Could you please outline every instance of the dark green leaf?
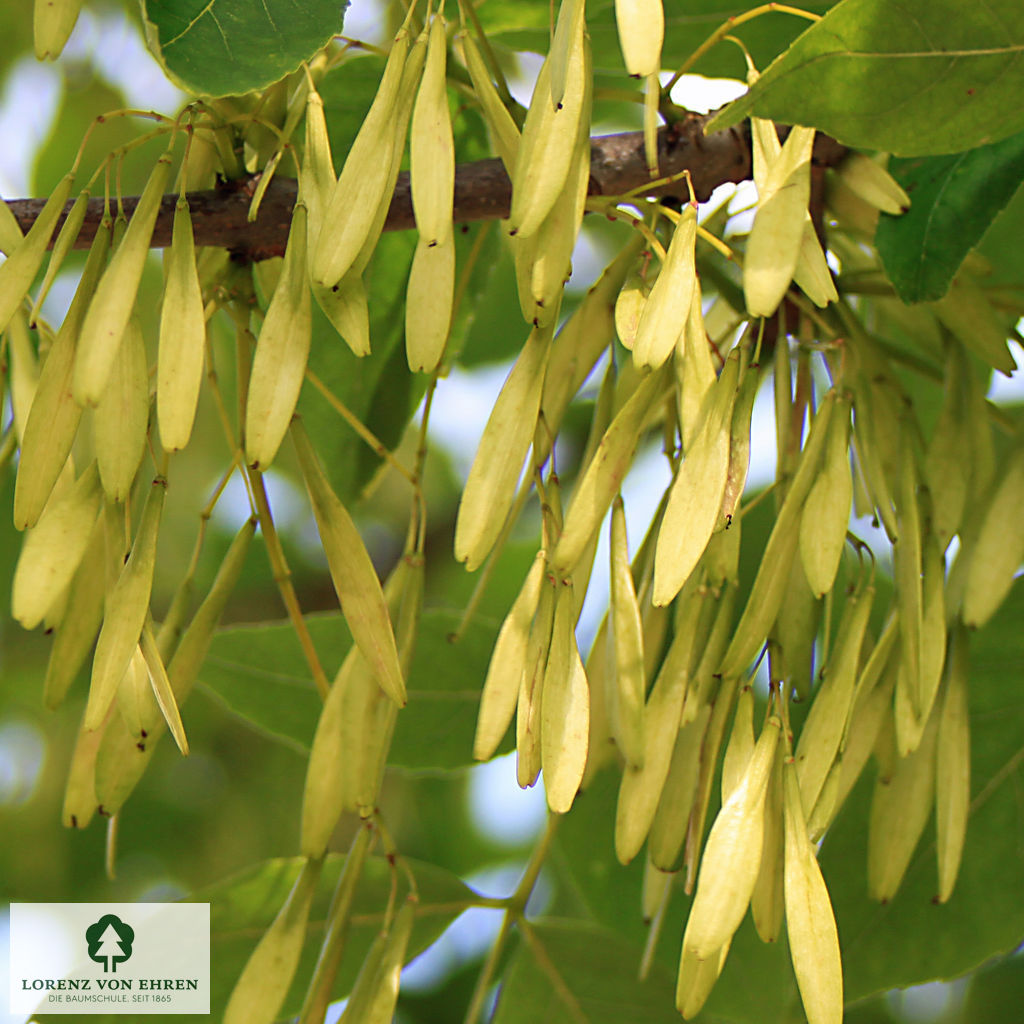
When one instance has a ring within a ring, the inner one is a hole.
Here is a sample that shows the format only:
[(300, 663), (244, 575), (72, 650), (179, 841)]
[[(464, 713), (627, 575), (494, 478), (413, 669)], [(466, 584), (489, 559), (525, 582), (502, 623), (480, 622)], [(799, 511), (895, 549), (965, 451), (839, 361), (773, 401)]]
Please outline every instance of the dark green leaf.
[(982, 971), (972, 980), (966, 1000), (963, 1019), (974, 1024), (999, 1024), (1014, 1019), (1024, 1002), (1024, 959), (1018, 955), (1007, 959)]
[[(497, 623), (476, 618), (456, 645), (447, 639), (459, 624), (459, 613), (431, 610), (424, 613), (408, 682), (409, 705), (398, 717), (388, 765), (412, 769), (453, 768), (470, 764), (479, 696), (496, 635)], [(287, 622), (229, 627), (216, 635), (201, 675), (203, 681), (229, 708), (255, 727), (303, 751), (309, 748), (322, 704), (309, 679), (295, 633)], [(339, 666), (352, 641), (340, 613), (307, 616), (307, 621), (315, 646), (329, 672)]]
[[(474, 619), (456, 644), (449, 640), (461, 617), (460, 613), (429, 611), (424, 614), (409, 677), (409, 714), (398, 716), (389, 764), (413, 768), (454, 768), (470, 764), (480, 695), (499, 625), (493, 620)], [(510, 746), (503, 745), (502, 753)]]
[(680, 1018), (674, 1008), (674, 978), (663, 966), (655, 964), (647, 981), (638, 981), (637, 966), (642, 950), (612, 930), (577, 921), (551, 921), (537, 922), (532, 927), (533, 943), (521, 942), (503, 984), (493, 1024), (534, 1024), (539, 1021), (567, 1021), (583, 1019), (593, 1024), (677, 1024)]
[(1024, 867), (1019, 840), (1024, 831), (1024, 810), (1018, 797), (1024, 758), (1024, 699), (1018, 672), (1024, 661), (1024, 638), (1019, 627), (1024, 613), (1024, 587), (1017, 585), (996, 617), (972, 639), (970, 685), (973, 801), (962, 868), (952, 897), (946, 905), (935, 905), (936, 873), (934, 833), (928, 830), (896, 898), (886, 906), (868, 901), (866, 894), (866, 826), (871, 780), (863, 780), (823, 845), (822, 862), (837, 917), (848, 1000), (856, 1000), (874, 992), (958, 976), (994, 956), (1016, 948), (1024, 938)]
[(982, 239), (978, 247), (979, 252), (988, 259), (992, 270), (986, 279), (987, 283), (1006, 285), (1019, 288), (1024, 277), (1024, 248), (1019, 243), (1024, 234), (1024, 189), (1019, 189), (1002, 213), (998, 215)]
[[(587, 789), (577, 796), (570, 814), (563, 819), (553, 842), (551, 863), (562, 882), (562, 902), (555, 905), (554, 912), (585, 918), (613, 930), (642, 949), (647, 930), (641, 914), (642, 857), (627, 866), (619, 865), (614, 852), (614, 822), (620, 775), (616, 769), (605, 769), (596, 776)], [(666, 932), (674, 932), (673, 924), (667, 923)]]
[(458, 360), (459, 364), (468, 368), (513, 359), (521, 349), (528, 331), (523, 320), (514, 283), (514, 262), (509, 248), (503, 245), (498, 249), (492, 273), (485, 290), (477, 298), (477, 306), (473, 320), (466, 333), (465, 342)]
[(295, 69), (341, 31), (347, 0), (308, 0), (300, 5), (286, 0), (142, 0), (149, 43), (171, 80), (191, 93), (213, 96), (244, 93), (270, 85)]
[(911, 209), (900, 217), (881, 216), (875, 241), (886, 272), (904, 303), (941, 299), (970, 248), (975, 245), (1015, 193), (1024, 177), (1024, 133), (1019, 133), (1003, 141), (950, 156), (891, 160), (888, 170), (911, 196)]
[[(498, 555), (489, 581), (480, 600), (479, 609), (480, 613), (500, 620), (504, 618), (520, 590), (537, 553), (536, 539), (524, 530), (524, 538), (508, 542)], [(446, 560), (439, 559), (432, 572), (427, 575), (426, 605), (460, 607), (469, 602), (479, 581), (477, 575), (466, 570), (464, 564), (456, 562), (453, 555)]]
[(770, 65), (751, 90), (708, 124), (711, 131), (731, 126), (750, 114), (816, 127), (847, 144), (910, 156), (957, 152), (1005, 138), (1024, 128), (1024, 107), (1007, 101), (1024, 87), (1024, 8), (1015, 0), (993, 0), (985, 4), (966, 5), (959, 0), (843, 0)]
[[(249, 724), (303, 752), (308, 750), (322, 703), (311, 681), (298, 639), (287, 621), (267, 624), (232, 626), (220, 630), (215, 637), (200, 674), (201, 683)], [(352, 641), (340, 612), (327, 615), (310, 615), (305, 618), (322, 663), (329, 674), (338, 667)]]

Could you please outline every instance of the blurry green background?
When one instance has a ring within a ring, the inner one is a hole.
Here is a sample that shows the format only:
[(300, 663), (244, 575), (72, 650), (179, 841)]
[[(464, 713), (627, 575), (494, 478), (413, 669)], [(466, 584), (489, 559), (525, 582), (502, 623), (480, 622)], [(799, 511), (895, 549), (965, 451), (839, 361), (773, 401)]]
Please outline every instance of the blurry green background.
[[(84, 700), (84, 678), (57, 712), (43, 710), (41, 686), (49, 638), (23, 632), (10, 620), (8, 586), (0, 585), (0, 891), (5, 901), (173, 899), (204, 890), (269, 858), (293, 856), (297, 846), (298, 808), (305, 768), (305, 751), (232, 715), (214, 689), (201, 685), (184, 714), (193, 752), (186, 760), (164, 742), (120, 819), (116, 879), (104, 875), (104, 826), (98, 820), (82, 832), (61, 829), (59, 818), (66, 771)], [(90, 119), (98, 112), (132, 105), (172, 112), (181, 99), (147, 55), (141, 42), (134, 4), (89, 4), (64, 56), (55, 65), (39, 66), (31, 55), (31, 4), (7, 4), (0, 63), (0, 195), (45, 195), (66, 170)], [(446, 868), (490, 896), (510, 894), (543, 818), (542, 794), (516, 790), (508, 758), (478, 769), (388, 774), (382, 803), (403, 854)], [(427, 606), (457, 608), (467, 599), (473, 582), (451, 560), (451, 525), (465, 463), (506, 368), (502, 362), (523, 340), (513, 297), (498, 294), (502, 265), (479, 282), (478, 314), (467, 328), (464, 361), (477, 369), (454, 374), (440, 395), (435, 437), (453, 442), (450, 453), (432, 453), (427, 484), (432, 525)], [(1003, 1024), (1024, 1019), (1024, 960), (1012, 956), (960, 981), (874, 997), (848, 1012), (848, 1023)], [(408, 969), (399, 1009), (402, 1022), (460, 1021), (482, 956), (497, 926), (498, 912), (477, 910), (460, 919), (442, 942)], [(195, 513), (165, 520), (152, 605), (159, 619), (194, 544), (199, 512), (223, 468), (223, 445), (194, 446), (171, 470), (177, 508), (192, 501)], [(285, 461), (267, 480), (304, 611), (337, 608), (311, 523)], [(382, 575), (401, 549), (405, 497), (399, 482), (385, 476), (357, 512)], [(240, 623), (279, 618), (284, 614), (258, 537), (226, 621)], [(533, 547), (512, 545), (481, 608), (482, 629), (492, 629), (521, 580)], [(247, 511), (241, 494), (228, 495), (211, 522), (199, 592)], [(13, 475), (10, 466), (0, 476), (0, 581), (10, 581), (21, 541), (11, 525)], [(543, 875), (538, 897), (556, 909), (577, 911), (588, 895), (574, 891), (556, 856)], [(373, 2), (354, 0), (345, 28), (351, 36), (377, 37), (380, 16)], [(598, 269), (608, 227), (600, 226), (588, 236), (575, 289)], [(117, 122), (91, 147), (92, 159), (142, 131), (138, 122)], [(74, 261), (51, 294), (46, 312), (58, 321), (74, 287)], [(209, 400), (200, 410), (196, 434), (219, 437)], [(154, 256), (144, 285), (154, 297), (142, 307), (156, 311), (160, 272)], [(146, 167), (142, 159), (126, 168), (125, 188), (136, 192)], [(658, 487), (634, 479), (638, 507)], [(622, 871), (622, 888), (637, 889), (637, 865)], [(334, 849), (343, 850), (355, 823), (340, 825)], [(662, 945), (675, 947), (678, 939), (670, 924)], [(645, 473), (664, 473), (650, 461)]]

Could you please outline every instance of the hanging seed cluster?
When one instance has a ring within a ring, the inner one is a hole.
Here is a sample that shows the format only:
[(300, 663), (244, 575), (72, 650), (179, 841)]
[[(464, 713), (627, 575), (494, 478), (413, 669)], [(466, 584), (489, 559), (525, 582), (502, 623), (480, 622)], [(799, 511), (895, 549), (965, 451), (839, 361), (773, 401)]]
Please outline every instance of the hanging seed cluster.
[[(13, 583), (13, 614), (24, 627), (55, 630), (44, 699), (55, 706), (91, 656), (88, 698), (67, 784), (64, 823), (83, 828), (97, 811), (115, 815), (132, 792), (165, 728), (188, 751), (181, 713), (260, 521), (276, 569), (284, 565), (260, 478), (290, 432), (353, 647), (324, 692), (301, 808), (301, 847), (308, 864), (237, 984), (226, 1020), (271, 1020), (289, 987), (322, 857), (341, 813), (373, 814), (397, 714), (401, 713), (422, 604), (424, 507), (414, 503), (405, 555), (383, 586), (295, 411), (309, 356), (314, 301), (357, 357), (372, 349), (365, 272), (378, 243), (401, 162), (408, 149), (417, 243), (407, 287), (405, 339), (410, 370), (435, 374), (444, 363), (457, 286), (453, 215), (454, 149), (446, 75), (457, 62), (513, 184), (510, 214), (501, 228), (512, 251), (525, 341), (489, 416), (458, 509), (454, 556), (473, 572), (495, 557), (533, 490), (542, 499), (543, 527), (536, 557), (500, 629), (482, 691), (473, 756), (489, 759), (514, 723), (519, 784), (532, 787), (541, 775), (551, 812), (565, 814), (593, 773), (612, 763), (621, 776), (614, 840), (618, 859), (646, 858), (642, 913), (658, 922), (673, 884), (694, 894), (683, 934), (676, 1005), (689, 1018), (705, 1004), (748, 908), (764, 942), (785, 933), (809, 1024), (839, 1024), (843, 1005), (839, 936), (815, 850), (872, 754), (879, 764), (868, 829), (868, 892), (883, 902), (895, 895), (934, 805), (939, 901), (952, 894), (963, 847), (969, 795), (969, 631), (994, 615), (1024, 555), (1024, 446), (998, 464), (980, 364), (1008, 373), (1014, 364), (986, 293), (967, 266), (946, 300), (912, 311), (918, 330), (939, 338), (946, 382), (941, 412), (929, 432), (915, 415), (890, 352), (837, 287), (809, 211), (813, 130), (751, 122), (756, 207), (749, 235), (726, 244), (699, 221), (693, 196), (678, 209), (633, 196), (587, 199), (593, 82), (584, 0), (563, 0), (523, 123), (504, 105), (481, 38), (430, 10), (419, 32), (411, 14), (392, 40), (378, 91), (336, 178), (317, 81), (325, 60), (286, 81), (280, 137), (287, 141), (304, 116), (298, 195), (283, 261), (262, 310), (232, 300), (223, 252), (196, 249), (186, 189), (191, 141), (204, 138), (232, 174), (231, 130), (198, 107), (156, 129), (169, 140), (130, 219), (108, 203), (67, 316), (55, 330), (39, 319), (40, 304), (84, 222), (86, 190), (52, 239), (79, 172), (64, 177), (25, 237), (5, 220), (0, 302), (19, 457), (13, 517), (25, 536)], [(189, 446), (198, 401), (210, 368), (209, 321), (227, 315), (236, 328), (238, 431), (224, 409), (225, 428), (253, 504), (207, 593), (192, 601), (192, 564), (163, 622), (152, 620), (150, 600), (161, 520), (176, 498), (167, 476), (172, 454)], [(852, 154), (833, 177), (826, 199), (827, 245), (846, 270), (870, 276), (876, 265), (868, 245), (879, 211), (899, 215), (909, 200), (875, 160)], [(750, 586), (740, 587), (739, 559), (754, 396), (772, 380), (778, 452), (773, 524)], [(663, 16), (659, 0), (615, 3), (626, 68), (646, 82), (645, 151), (654, 176)], [(404, 903), (372, 947), (343, 1019), (390, 1020), (414, 911)], [(636, 230), (566, 322), (558, 314), (585, 209), (630, 222)], [(673, 477), (640, 544), (630, 549), (621, 485), (650, 432), (659, 433)], [(159, 207), (177, 169), (178, 189), (153, 368), (135, 305)], [(551, 455), (568, 406), (602, 355), (611, 349), (574, 486), (564, 494)], [(610, 531), (610, 605), (586, 659), (577, 644), (577, 624), (603, 529)], [(850, 530), (851, 514), (875, 516), (891, 542), (894, 590), (881, 608), (874, 553)], [(37, 48), (53, 56), (71, 31), (77, 3), (37, 3)], [(283, 143), (246, 151), (269, 178), (283, 154)], [(754, 699), (754, 666), (767, 652), (768, 705)], [(740, 271), (731, 290), (720, 285), (723, 250)], [(793, 695), (812, 698), (800, 725), (789, 720)], [(299, 629), (302, 617), (285, 583), (282, 593)], [(814, 648), (825, 607), (827, 650)], [(29, 291), (53, 242), (39, 293)]]

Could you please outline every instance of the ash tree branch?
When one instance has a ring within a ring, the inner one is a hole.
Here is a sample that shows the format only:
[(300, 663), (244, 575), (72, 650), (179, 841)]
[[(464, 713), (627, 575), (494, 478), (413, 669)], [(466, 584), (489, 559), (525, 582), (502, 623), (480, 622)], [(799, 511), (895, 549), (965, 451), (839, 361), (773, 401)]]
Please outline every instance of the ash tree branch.
[[(283, 254), (296, 195), (296, 181), (278, 176), (266, 191), (256, 222), (248, 222), (248, 208), (258, 175), (188, 195), (197, 246), (225, 247), (243, 259), (257, 260)], [(688, 170), (698, 199), (704, 201), (719, 185), (751, 179), (751, 149), (748, 123), (707, 137), (702, 130), (709, 115), (689, 114), (658, 132), (660, 178), (676, 178)], [(642, 131), (596, 137), (591, 140), (590, 196), (615, 196), (638, 190), (641, 195), (689, 195), (681, 178), (668, 186), (645, 188), (651, 181), (645, 163)], [(486, 159), (456, 167), (453, 220), (461, 223), (507, 218), (511, 199), (511, 184), (500, 159)], [(384, 230), (406, 230), (414, 227), (409, 174), (400, 173)], [(165, 247), (170, 244), (176, 194), (163, 199), (150, 246)], [(846, 147), (819, 133), (815, 143), (813, 163), (819, 168), (834, 165), (846, 154)], [(74, 248), (88, 248), (103, 214), (103, 197), (90, 198), (86, 217)], [(25, 233), (42, 209), (45, 199), (19, 199), (6, 201)], [(123, 199), (124, 211), (130, 216), (138, 202), (136, 196)], [(780, 125), (782, 138), (788, 130)]]

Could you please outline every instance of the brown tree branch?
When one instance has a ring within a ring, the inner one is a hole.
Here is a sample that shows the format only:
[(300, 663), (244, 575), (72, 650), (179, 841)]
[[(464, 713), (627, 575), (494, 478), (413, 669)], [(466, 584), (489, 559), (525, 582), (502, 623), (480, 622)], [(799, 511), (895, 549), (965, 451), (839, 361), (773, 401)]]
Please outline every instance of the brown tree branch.
[[(295, 180), (278, 176), (266, 191), (256, 222), (247, 221), (251, 195), (259, 176), (221, 184), (214, 190), (189, 193), (196, 245), (225, 247), (242, 257), (257, 260), (283, 253), (296, 194)], [(706, 115), (687, 114), (684, 119), (659, 130), (659, 168), (662, 177), (677, 177), (688, 170), (698, 199), (705, 201), (719, 184), (743, 182), (751, 177), (749, 126), (745, 125), (707, 136), (702, 133)], [(647, 195), (673, 194), (687, 197), (686, 184), (680, 180), (660, 188), (643, 189), (651, 180), (646, 169), (642, 132), (630, 132), (592, 138), (589, 195), (614, 196), (638, 190)], [(456, 167), (453, 220), (460, 223), (508, 217), (512, 186), (500, 159), (488, 159)], [(415, 227), (408, 172), (402, 172), (398, 180), (384, 230), (404, 230)], [(164, 196), (151, 244), (154, 248), (169, 246), (176, 195)], [(101, 196), (89, 200), (86, 218), (74, 247), (87, 249), (93, 238), (105, 205)], [(820, 133), (815, 142), (814, 162), (819, 168), (836, 164), (846, 152), (846, 148)], [(6, 201), (24, 231), (28, 230), (44, 204), (45, 199), (20, 199)], [(132, 214), (138, 198), (126, 197), (123, 202), (126, 214)]]

